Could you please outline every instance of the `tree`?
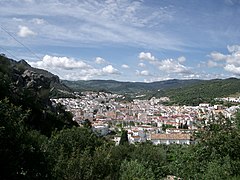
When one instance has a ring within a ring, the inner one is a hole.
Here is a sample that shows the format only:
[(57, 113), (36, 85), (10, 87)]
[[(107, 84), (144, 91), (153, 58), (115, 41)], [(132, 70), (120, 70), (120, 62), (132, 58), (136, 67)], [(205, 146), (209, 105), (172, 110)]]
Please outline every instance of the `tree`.
[(162, 126), (162, 130), (165, 131), (167, 130), (165, 129), (172, 128), (177, 128), (175, 126), (166, 124), (167, 125), (163, 124)]
[(131, 152), (133, 152), (135, 148), (135, 145), (131, 144), (122, 144), (124, 145), (115, 146), (115, 145), (111, 147), (110, 151), (111, 159), (113, 163), (112, 163), (111, 167), (115, 173), (114, 173), (111, 175), (112, 179), (119, 179), (120, 174), (121, 175), (119, 171), (121, 164), (124, 160), (130, 160), (131, 158)]
[(90, 120), (89, 119), (85, 119), (82, 124), (84, 128), (91, 129), (92, 128), (92, 124)]
[[(66, 179), (89, 179), (92, 175), (92, 170), (93, 166), (92, 165), (93, 161), (92, 157), (94, 154), (96, 149), (102, 145), (105, 141), (102, 139), (97, 137), (90, 129), (77, 127), (74, 127), (70, 129), (65, 129), (52, 135), (46, 147), (45, 151), (49, 152), (49, 158), (51, 162), (51, 170), (55, 179), (62, 179), (63, 176), (65, 180)], [(79, 168), (79, 170), (76, 169)]]
[(128, 132), (126, 130), (122, 130), (121, 138), (119, 144), (120, 145), (129, 144), (128, 137)]
[(235, 125), (239, 131), (240, 129), (240, 110), (238, 110), (235, 117), (235, 122), (234, 120), (235, 123)]
[(170, 173), (182, 178), (187, 179), (230, 179), (233, 177), (240, 177), (240, 156), (239, 152), (240, 146), (240, 132), (235, 123), (236, 120), (226, 118), (221, 114), (219, 114), (207, 125), (203, 131), (199, 131), (196, 137), (197, 141), (196, 145), (186, 146), (182, 146), (174, 150), (173, 157), (170, 162)]
[(165, 166), (167, 165), (167, 163), (166, 150), (162, 147), (164, 146), (156, 146), (147, 142), (145, 143), (140, 144), (136, 146), (135, 146), (134, 150), (130, 153), (130, 156), (132, 160), (136, 160), (142, 164), (146, 168), (151, 168), (154, 175), (155, 179), (160, 179), (166, 176), (167, 174)]
[(207, 164), (206, 170), (203, 176), (203, 179), (209, 180), (216, 179), (229, 179), (231, 175), (232, 172), (231, 167), (231, 163), (229, 157), (225, 157), (220, 160), (215, 159), (211, 161)]
[(188, 126), (186, 121), (185, 124), (181, 127), (184, 129), (188, 129)]
[(26, 126), (25, 122), (29, 117), (29, 112), (23, 110), (19, 107), (12, 104), (6, 99), (0, 102), (0, 160), (1, 158), (0, 165), (1, 166), (0, 173), (0, 179), (43, 179), (50, 178), (51, 176), (47, 159), (45, 155), (47, 154), (42, 151), (42, 145), (46, 143), (47, 138), (36, 131), (31, 130)]
[(120, 180), (131, 180), (135, 179), (142, 180), (148, 179), (149, 180), (154, 180), (154, 175), (151, 168), (146, 168), (140, 163), (136, 160), (134, 160), (128, 161), (124, 160), (121, 165), (120, 170)]

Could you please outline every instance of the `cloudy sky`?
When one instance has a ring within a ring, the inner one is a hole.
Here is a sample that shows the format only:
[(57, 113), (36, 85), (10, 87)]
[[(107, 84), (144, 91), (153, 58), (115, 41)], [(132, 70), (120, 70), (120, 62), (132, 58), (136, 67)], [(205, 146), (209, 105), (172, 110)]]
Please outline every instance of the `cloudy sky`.
[(32, 66), (45, 69), (57, 75), (62, 79), (75, 80), (104, 79), (111, 79), (123, 81), (134, 81), (149, 82), (176, 78), (181, 79), (211, 79), (216, 78), (239, 77), (240, 73), (240, 0), (47, 0), (0, 0), (0, 52), (16, 60), (26, 59)]

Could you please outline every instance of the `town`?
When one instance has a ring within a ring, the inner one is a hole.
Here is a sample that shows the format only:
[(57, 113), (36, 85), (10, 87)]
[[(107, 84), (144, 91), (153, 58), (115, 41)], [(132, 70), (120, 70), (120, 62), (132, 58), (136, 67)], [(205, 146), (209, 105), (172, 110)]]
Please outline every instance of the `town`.
[[(86, 120), (90, 122), (92, 130), (100, 136), (110, 136), (117, 146), (119, 143), (121, 134), (123, 130), (127, 131), (128, 139), (129, 143), (136, 143), (150, 141), (154, 144), (170, 144), (174, 143), (179, 144), (190, 144), (194, 143), (194, 139), (192, 137), (193, 133), (200, 130), (210, 122), (217, 118), (221, 115), (225, 118), (232, 118), (239, 108), (239, 106), (234, 106), (226, 107), (220, 104), (217, 104), (212, 106), (207, 103), (202, 103), (197, 106), (166, 106), (162, 103), (170, 100), (168, 97), (156, 98), (154, 97), (149, 100), (143, 100), (135, 99), (131, 102), (123, 101), (119, 101), (119, 99), (124, 99), (124, 95), (115, 94), (103, 92), (83, 92), (75, 98), (65, 98), (51, 99), (54, 104), (60, 103), (69, 111), (73, 114), (73, 120), (82, 125)], [(226, 101), (233, 100), (229, 98), (218, 98), (222, 101)], [(235, 98), (234, 102), (238, 102), (239, 98)]]

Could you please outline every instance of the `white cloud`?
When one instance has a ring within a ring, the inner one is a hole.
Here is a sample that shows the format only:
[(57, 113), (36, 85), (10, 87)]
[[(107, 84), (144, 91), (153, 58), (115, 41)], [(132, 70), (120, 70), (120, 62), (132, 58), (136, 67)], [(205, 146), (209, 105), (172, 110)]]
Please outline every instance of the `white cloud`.
[(146, 70), (140, 71), (136, 70), (136, 75), (143, 76), (151, 76), (150, 72)]
[(139, 63), (138, 66), (140, 67), (144, 67), (147, 66), (143, 63)]
[(34, 32), (26, 26), (19, 26), (19, 29), (18, 36), (22, 37), (33, 36), (31, 35), (36, 35), (36, 33)]
[[(148, 60), (150, 64), (156, 67), (160, 70), (162, 70), (157, 72), (161, 74), (161, 75), (165, 75), (167, 74), (169, 75), (168, 79), (172, 73), (173, 74), (176, 76), (176, 73), (178, 73), (178, 78), (182, 77), (184, 73), (185, 75), (188, 74), (188, 75), (192, 73), (189, 67), (184, 66), (182, 63), (184, 63), (186, 60), (187, 59), (183, 56), (178, 57), (180, 58), (175, 59), (171, 59), (159, 60), (159, 59), (154, 57), (150, 52), (143, 52), (139, 53), (139, 59), (142, 60)], [(148, 71), (137, 71), (136, 74), (139, 75), (147, 76), (151, 75), (152, 76)], [(145, 64), (141, 62), (141, 63), (138, 64), (139, 67), (145, 67)], [(160, 74), (158, 74), (154, 73), (156, 77)], [(176, 78), (175, 76), (174, 78)]]
[[(94, 1), (90, 0), (80, 1), (76, 0), (70, 1), (56, 0), (46, 1), (41, 1), (29, 0), (33, 3), (22, 3), (25, 1), (14, 0), (14, 3), (7, 1), (1, 2), (0, 12), (4, 15), (3, 18), (15, 17), (25, 17), (29, 18), (40, 17), (44, 17), (44, 20), (48, 22), (38, 29), (38, 33), (41, 33), (41, 37), (34, 43), (41, 44), (61, 45), (78, 47), (82, 45), (89, 45), (93, 46), (101, 44), (117, 43), (123, 45), (138, 46), (159, 49), (165, 49), (180, 50), (185, 44), (180, 40), (162, 31), (156, 31), (152, 33), (151, 27), (155, 26), (163, 22), (170, 21), (173, 16), (174, 12), (173, 8), (169, 7), (153, 7), (148, 5), (143, 1), (131, 1), (127, 0), (113, 1)], [(35, 20), (35, 26), (44, 22)], [(14, 26), (12, 24), (11, 30)], [(36, 29), (36, 27), (30, 27)]]
[(38, 18), (34, 18), (33, 17), (32, 22), (38, 25), (41, 25), (45, 23), (46, 21), (43, 19)]
[(35, 62), (29, 62), (32, 66), (45, 69), (48, 68), (56, 68), (68, 70), (75, 69), (83, 69), (90, 68), (90, 65), (88, 65), (84, 62), (82, 61), (78, 61), (72, 58), (64, 57), (59, 57), (55, 56), (45, 55), (42, 60)]
[(217, 67), (221, 65), (216, 62), (211, 60), (209, 60), (207, 64), (208, 67)]
[[(220, 79), (227, 78), (226, 74), (218, 73), (220, 74), (211, 73), (207, 73), (203, 71), (204, 72), (198, 72), (186, 74), (178, 74), (177, 78), (180, 79)], [(176, 75), (175, 74), (163, 73), (165, 74), (154, 76), (147, 76), (151, 78), (145, 79), (143, 80), (146, 82), (163, 81), (165, 80), (176, 79)]]
[(157, 62), (158, 66), (159, 69), (165, 72), (172, 73), (190, 73), (190, 72), (189, 68), (188, 68), (181, 64), (177, 61), (172, 59), (168, 59), (160, 61)]
[(142, 60), (155, 61), (155, 57), (151, 55), (152, 54), (148, 52), (144, 53), (146, 52), (141, 52), (139, 55), (139, 59)]
[(152, 75), (150, 79), (144, 79), (144, 82), (149, 83), (149, 82), (162, 81), (173, 79), (173, 78), (168, 75), (164, 76), (166, 75), (161, 75), (163, 76), (159, 76), (153, 77), (152, 78)]
[(33, 3), (33, 0), (23, 0), (28, 3)]
[(224, 55), (218, 52), (212, 52), (210, 55), (211, 58), (215, 61), (221, 61), (226, 59), (226, 55)]
[(171, 19), (172, 17), (172, 13), (169, 9), (165, 8), (158, 8), (158, 11), (157, 11), (153, 9), (148, 9), (147, 13), (146, 10), (142, 5), (143, 1), (131, 1), (121, 0), (123, 1), (107, 0), (109, 1), (105, 1), (104, 8), (99, 11), (99, 14), (104, 17), (109, 19), (116, 20), (115, 18), (120, 17), (122, 18), (118, 19), (123, 23), (127, 23), (132, 24), (132, 25), (137, 27), (152, 26), (156, 25), (163, 21), (167, 21)]
[(68, 80), (74, 80), (72, 81), (79, 80), (87, 80), (92, 79), (92, 78), (101, 76), (102, 74), (101, 70), (93, 68), (88, 68), (90, 69), (81, 69), (64, 72), (56, 71), (54, 72), (59, 76), (60, 76), (61, 79)]
[(96, 57), (95, 62), (97, 64), (102, 64), (106, 62), (105, 59), (104, 59), (100, 57)]
[(120, 72), (111, 65), (108, 65), (102, 69), (102, 72), (106, 74), (120, 74)]
[(230, 53), (240, 52), (240, 45), (235, 45), (229, 46), (228, 44), (227, 48)]
[(224, 62), (223, 67), (224, 65), (224, 70), (233, 73), (231, 74), (240, 75), (240, 45), (233, 45), (231, 46), (227, 46), (227, 47), (229, 54), (225, 55), (221, 53), (217, 52), (212, 52), (210, 55), (211, 59), (212, 58), (209, 62), (212, 60), (213, 61), (222, 61)]
[(130, 68), (129, 65), (125, 64), (124, 63), (121, 67), (126, 69)]
[(233, 64), (227, 64), (224, 68), (225, 70), (230, 72), (236, 75), (240, 75), (240, 67)]
[(22, 22), (23, 20), (24, 19), (14, 17), (13, 19), (12, 17), (12, 20), (18, 22)]
[(95, 79), (99, 79), (103, 77), (106, 78), (106, 75), (108, 78), (112, 76), (109, 75), (118, 75), (121, 73), (116, 69), (114, 68), (110, 65), (101, 69), (97, 69), (92, 67), (87, 69), (76, 69), (69, 71), (61, 72), (60, 77), (62, 78), (60, 79), (75, 80), (84, 80)]
[(111, 65), (106, 66), (102, 68), (97, 68), (93, 67), (86, 63), (80, 60), (75, 60), (74, 58), (62, 57), (53, 56), (45, 55), (42, 60), (34, 62), (35, 61), (28, 61), (29, 64), (34, 67), (44, 69), (53, 73), (57, 75), (62, 79), (71, 80), (85, 80), (94, 79), (94, 78), (98, 79), (105, 76), (112, 75), (116, 75), (121, 74), (118, 70)]
[(178, 58), (178, 60), (181, 64), (182, 63), (186, 61), (186, 58), (183, 56), (182, 56)]

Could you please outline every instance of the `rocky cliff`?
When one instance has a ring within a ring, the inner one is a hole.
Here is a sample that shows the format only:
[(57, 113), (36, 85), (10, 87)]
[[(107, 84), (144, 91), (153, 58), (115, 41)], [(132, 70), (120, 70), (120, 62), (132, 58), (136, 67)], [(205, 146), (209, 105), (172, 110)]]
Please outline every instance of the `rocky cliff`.
[(0, 70), (4, 70), (8, 75), (11, 80), (11, 87), (14, 91), (12, 92), (17, 93), (19, 92), (17, 91), (30, 90), (36, 93), (36, 95), (43, 96), (48, 96), (52, 97), (61, 96), (70, 96), (72, 91), (70, 88), (65, 85), (61, 83), (59, 77), (45, 70), (34, 68), (29, 65), (25, 60), (17, 61), (15, 61), (6, 57), (2, 54), (1, 56), (0, 54), (0, 66), (2, 66)]
[(14, 105), (21, 107), (23, 110), (28, 112), (27, 117), (24, 121), (31, 129), (37, 130), (46, 135), (50, 136), (53, 130), (60, 130), (66, 127), (70, 127), (75, 126), (78, 124), (72, 121), (72, 115), (68, 112), (65, 111), (64, 107), (58, 104), (56, 105), (52, 105), (50, 98), (51, 93), (61, 91), (65, 91), (69, 93), (70, 89), (64, 85), (62, 85), (58, 77), (44, 70), (33, 68), (29, 65), (26, 61), (22, 60), (18, 62), (8, 58), (3, 55), (0, 55), (0, 101), (7, 98), (7, 100)]

